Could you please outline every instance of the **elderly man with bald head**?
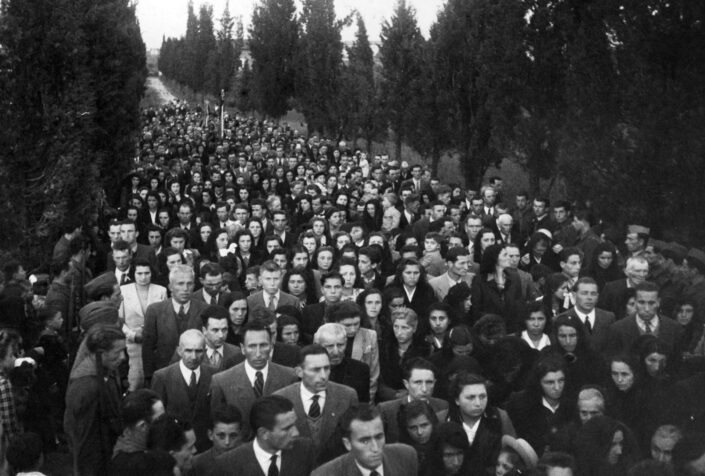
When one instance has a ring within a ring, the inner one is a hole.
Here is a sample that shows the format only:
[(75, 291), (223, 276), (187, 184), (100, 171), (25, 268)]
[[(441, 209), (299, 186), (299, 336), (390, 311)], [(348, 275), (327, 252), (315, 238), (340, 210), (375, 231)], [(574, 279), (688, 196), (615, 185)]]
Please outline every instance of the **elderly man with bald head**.
[(180, 420), (189, 423), (194, 429), (196, 436), (196, 446), (199, 452), (206, 450), (209, 445), (207, 433), (210, 410), (209, 390), (213, 374), (216, 370), (203, 362), (206, 351), (206, 338), (200, 330), (188, 329), (181, 334), (177, 350), (180, 360), (175, 363), (156, 371), (153, 376), (151, 388), (159, 395), (164, 404), (166, 412)]

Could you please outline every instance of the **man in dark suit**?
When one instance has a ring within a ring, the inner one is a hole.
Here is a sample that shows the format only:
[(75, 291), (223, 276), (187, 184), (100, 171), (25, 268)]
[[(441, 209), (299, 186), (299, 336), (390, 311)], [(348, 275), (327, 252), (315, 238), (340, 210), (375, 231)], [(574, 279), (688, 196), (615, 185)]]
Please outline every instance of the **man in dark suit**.
[(248, 321), (255, 322), (259, 322), (268, 327), (272, 337), (271, 342), (271, 352), (270, 361), (277, 364), (292, 368), (297, 367), (299, 360), (299, 347), (295, 345), (282, 342), (277, 340), (277, 329), (278, 325), (276, 313), (265, 308), (260, 308), (249, 314)]
[(192, 293), (191, 298), (202, 302), (209, 305), (213, 305), (224, 306), (228, 293), (222, 291), (223, 287), (223, 270), (221, 266), (216, 263), (207, 263), (201, 267), (199, 280), (202, 288)]
[(618, 320), (624, 317), (626, 304), (628, 300), (628, 289), (633, 288), (646, 280), (649, 272), (649, 265), (644, 257), (637, 256), (637, 257), (628, 258), (625, 269), (626, 278), (613, 281), (606, 283), (600, 294), (597, 307), (612, 312)]
[(532, 203), (533, 217), (531, 223), (531, 233), (534, 233), (541, 229), (545, 229), (550, 231), (554, 229), (554, 224), (550, 217), (549, 212), (550, 203), (547, 197), (536, 197)]
[(408, 228), (410, 229), (413, 224), (418, 218), (418, 212), (420, 205), (420, 195), (413, 193), (404, 199), (404, 207), (401, 212), (399, 228), (403, 230)]
[(421, 195), (425, 193), (429, 194), (433, 194), (433, 191), (430, 185), (430, 182), (422, 178), (422, 169), (421, 165), (414, 165), (411, 169), (411, 178), (403, 182), (402, 181), (402, 186), (407, 185), (412, 186), (415, 194)]
[(404, 369), (404, 384), (409, 394), (403, 398), (380, 403), (379, 408), (385, 429), (386, 441), (392, 443), (399, 441), (398, 414), (402, 406), (416, 400), (423, 400), (429, 403), (435, 413), (443, 412), (448, 410), (448, 403), (444, 400), (432, 397), (436, 381), (436, 369), (430, 362), (422, 358), (414, 358), (409, 361)]
[(308, 305), (303, 309), (302, 314), (303, 318), (302, 323), (302, 332), (311, 338), (320, 326), (325, 322), (325, 317), (326, 309), (331, 305), (340, 301), (342, 296), (343, 278), (339, 273), (333, 271), (322, 278), (322, 292), (324, 301)]
[(296, 243), (296, 239), (291, 232), (287, 232), (286, 228), (288, 224), (288, 217), (285, 211), (280, 210), (272, 212), (272, 235), (279, 237), (282, 242), (282, 247), (285, 249), (289, 249)]
[(137, 242), (139, 234), (136, 223), (131, 220), (127, 219), (118, 223), (119, 229), (119, 240), (112, 242), (110, 251), (107, 256), (107, 268), (111, 271), (115, 269), (116, 265), (114, 254), (118, 241), (124, 241), (127, 245), (127, 249), (130, 250), (130, 255), (132, 260), (141, 259), (147, 259), (152, 265), (156, 265), (151, 253), (152, 249), (148, 246)]
[(213, 411), (226, 405), (232, 405), (237, 407), (243, 415), (248, 415), (253, 404), (257, 398), (268, 395), (296, 381), (296, 377), (292, 369), (270, 362), (271, 346), (271, 336), (269, 328), (261, 322), (252, 321), (247, 323), (243, 331), (243, 342), (241, 346), (241, 350), (245, 356), (245, 361), (229, 369), (215, 375), (211, 387), (211, 407)]
[(215, 371), (212, 367), (203, 364), (203, 359), (205, 355), (205, 338), (199, 330), (189, 329), (181, 334), (177, 351), (181, 361), (155, 371), (152, 378), (151, 387), (160, 397), (167, 412), (178, 419), (189, 423), (194, 429), (196, 436), (196, 446), (199, 452), (207, 449), (210, 445), (207, 435), (207, 425), (210, 410), (209, 399), (209, 390), (212, 377)]
[(147, 309), (145, 316), (142, 351), (145, 381), (149, 379), (155, 371), (168, 365), (178, 344), (179, 337), (186, 329), (197, 329), (201, 328), (200, 313), (206, 307), (205, 303), (189, 299), (194, 287), (194, 274), (192, 268), (184, 265), (177, 265), (172, 268), (169, 275), (169, 288), (172, 294), (172, 298), (161, 302), (151, 304)]
[(677, 349), (683, 334), (683, 328), (676, 322), (669, 318), (657, 315), (660, 301), (658, 286), (653, 283), (646, 281), (635, 286), (635, 294), (636, 316), (622, 319), (616, 322), (609, 328), (607, 348), (608, 355), (614, 355), (626, 352), (631, 352), (634, 344), (641, 335), (653, 335), (662, 341), (673, 351)]
[(201, 314), (202, 329), (206, 342), (206, 354), (204, 362), (218, 372), (229, 369), (245, 359), (239, 347), (225, 342), (228, 332), (228, 323), (229, 315), (228, 310), (223, 307), (217, 306), (208, 306)]
[(574, 307), (562, 314), (577, 317), (583, 324), (590, 348), (596, 352), (603, 353), (606, 347), (609, 328), (615, 321), (615, 317), (613, 313), (600, 309), (596, 307), (599, 295), (598, 286), (594, 279), (587, 277), (583, 277), (578, 280), (573, 288), (576, 303)]
[(416, 452), (412, 447), (402, 444), (386, 444), (382, 420), (378, 410), (368, 404), (362, 404), (348, 410), (341, 419), (340, 426), (344, 433), (342, 440), (348, 453), (337, 458), (321, 466), (314, 471), (311, 476), (360, 476), (362, 467), (369, 475), (400, 476), (416, 475), (418, 470), (418, 461)]
[(314, 343), (318, 344), (325, 348), (329, 355), (331, 368), (330, 381), (349, 387), (355, 390), (359, 401), (364, 402), (369, 402), (370, 398), (370, 367), (364, 362), (346, 357), (347, 335), (345, 327), (341, 324), (337, 323), (328, 323), (322, 325), (318, 330), (314, 336)]
[(275, 392), (275, 395), (280, 395), (292, 401), (297, 418), (296, 425), (301, 435), (312, 439), (318, 460), (323, 450), (327, 448), (335, 432), (340, 416), (349, 408), (358, 403), (357, 395), (352, 388), (329, 381), (331, 363), (326, 349), (319, 345), (313, 344), (303, 348), (300, 353), (300, 362), (296, 370), (297, 375), (301, 380)]
[(112, 271), (118, 284), (123, 285), (131, 283), (134, 283), (134, 270), (132, 253), (127, 242), (119, 240), (113, 244), (113, 248), (110, 256), (112, 260)]
[(247, 297), (248, 308), (250, 313), (262, 308), (274, 311), (280, 306), (291, 305), (300, 308), (299, 300), (290, 294), (283, 292), (280, 288), (283, 272), (280, 268), (274, 261), (268, 260), (263, 263), (260, 267), (260, 283), (262, 287), (262, 291), (258, 291)]
[(314, 467), (314, 455), (312, 441), (307, 438), (300, 438), (296, 423), (297, 417), (292, 403), (284, 397), (273, 395), (261, 398), (254, 403), (249, 414), (249, 419), (255, 433), (254, 440), (229, 451), (217, 458), (211, 476), (230, 476), (237, 474), (252, 476), (309, 476)]

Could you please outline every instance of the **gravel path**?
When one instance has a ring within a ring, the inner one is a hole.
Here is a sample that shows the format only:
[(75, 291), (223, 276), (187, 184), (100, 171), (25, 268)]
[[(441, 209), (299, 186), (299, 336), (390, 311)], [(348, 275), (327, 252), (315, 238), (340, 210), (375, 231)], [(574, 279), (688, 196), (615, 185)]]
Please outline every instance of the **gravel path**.
[(177, 98), (168, 91), (160, 79), (157, 77), (150, 76), (147, 80), (147, 86), (152, 89), (156, 91), (160, 98), (163, 104), (169, 103)]

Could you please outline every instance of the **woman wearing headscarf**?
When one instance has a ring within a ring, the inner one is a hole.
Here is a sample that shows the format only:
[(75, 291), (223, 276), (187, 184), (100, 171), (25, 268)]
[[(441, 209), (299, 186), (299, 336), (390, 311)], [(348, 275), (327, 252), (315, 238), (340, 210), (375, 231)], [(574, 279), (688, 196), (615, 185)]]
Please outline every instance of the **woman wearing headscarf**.
[(125, 334), (116, 326), (102, 323), (93, 326), (88, 330), (77, 354), (75, 362), (70, 374), (66, 398), (66, 409), (64, 417), (64, 428), (73, 456), (74, 474), (81, 476), (106, 474), (113, 447), (122, 429), (120, 423), (120, 400), (122, 391), (117, 370), (125, 358), (126, 342)]

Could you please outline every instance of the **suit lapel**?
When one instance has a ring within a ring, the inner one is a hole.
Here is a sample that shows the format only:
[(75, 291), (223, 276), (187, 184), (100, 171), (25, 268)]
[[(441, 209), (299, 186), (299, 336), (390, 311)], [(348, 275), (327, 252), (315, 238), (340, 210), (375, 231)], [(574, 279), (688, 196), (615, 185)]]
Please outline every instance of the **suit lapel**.
[(363, 340), (364, 338), (362, 332), (358, 332), (355, 337), (353, 342), (353, 346), (352, 350), (351, 357), (356, 360), (361, 360), (363, 353), (364, 344)]

